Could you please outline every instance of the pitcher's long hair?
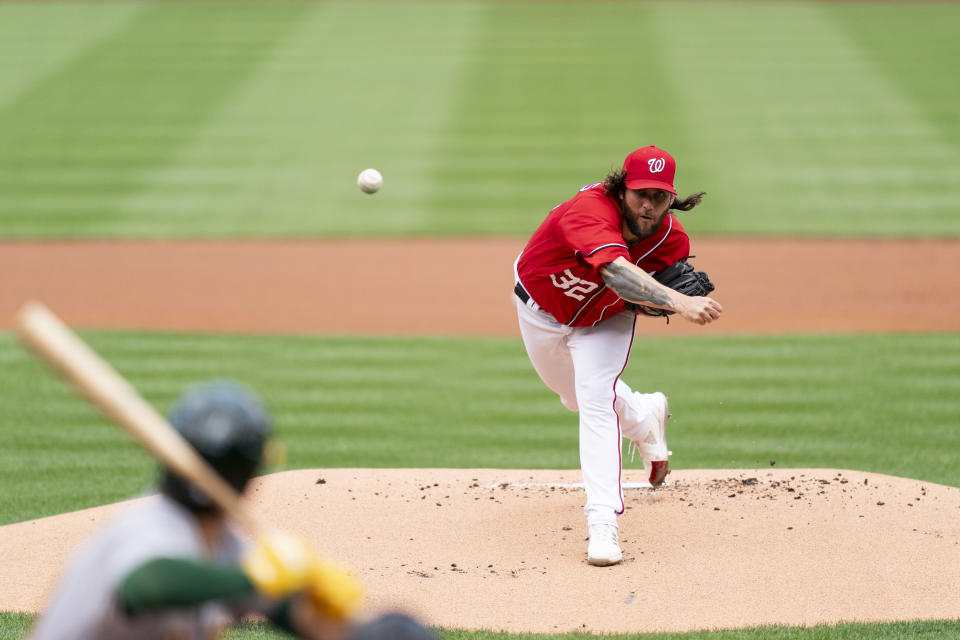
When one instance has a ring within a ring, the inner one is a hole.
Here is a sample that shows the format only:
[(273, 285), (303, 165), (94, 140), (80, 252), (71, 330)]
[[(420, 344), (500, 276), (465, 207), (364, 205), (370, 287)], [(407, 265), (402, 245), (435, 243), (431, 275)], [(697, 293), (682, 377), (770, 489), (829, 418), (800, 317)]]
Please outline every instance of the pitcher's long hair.
[[(603, 183), (604, 191), (607, 196), (612, 198), (619, 203), (626, 189), (625, 181), (626, 175), (624, 170), (620, 169), (611, 172), (607, 175)], [(706, 192), (698, 192), (681, 199), (679, 196), (675, 197), (673, 202), (669, 208), (681, 211), (689, 211), (700, 203)]]

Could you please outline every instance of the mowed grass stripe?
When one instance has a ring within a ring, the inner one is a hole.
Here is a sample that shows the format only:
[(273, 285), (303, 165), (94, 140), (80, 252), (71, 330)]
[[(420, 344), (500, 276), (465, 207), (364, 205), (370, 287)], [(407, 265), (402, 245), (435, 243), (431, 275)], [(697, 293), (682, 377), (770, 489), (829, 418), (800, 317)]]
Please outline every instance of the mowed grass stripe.
[[(763, 467), (771, 463), (791, 467), (836, 467), (867, 470), (932, 480), (928, 471), (938, 467), (937, 482), (956, 483), (945, 479), (949, 463), (941, 447), (958, 445), (954, 426), (958, 409), (956, 388), (960, 370), (960, 342), (956, 336), (932, 337), (904, 335), (844, 339), (834, 337), (764, 338), (687, 342), (704, 349), (709, 365), (693, 354), (675, 359), (668, 376), (684, 387), (671, 393), (676, 416), (671, 425), (673, 441), (685, 442), (676, 448), (678, 465), (693, 467), (729, 466)], [(927, 471), (895, 458), (928, 446), (930, 456)], [(639, 340), (635, 345), (629, 377), (648, 341)]]
[[(949, 81), (950, 71), (960, 59), (960, 41), (955, 37), (960, 18), (960, 9), (955, 4), (925, 3), (914, 4), (908, 12), (892, 4), (825, 3), (821, 6), (857, 45), (869, 64), (899, 90), (900, 96), (924, 114), (927, 123), (937, 128), (940, 137), (954, 149), (960, 148), (960, 121), (957, 117), (956, 106), (960, 101), (960, 83)], [(889, 36), (894, 32), (912, 34), (907, 44)], [(907, 158), (913, 157), (915, 150), (909, 147), (902, 150)]]
[(666, 47), (636, 46), (637, 29), (652, 33), (669, 30), (647, 3), (623, 4), (603, 10), (589, 4), (489, 3), (482, 12), (482, 33), (469, 65), (464, 70), (465, 79), (440, 160), (431, 208), (439, 211), (458, 210), (460, 218), (437, 219), (439, 232), (495, 233), (508, 228), (531, 231), (554, 205), (573, 196), (581, 185), (599, 181), (638, 145), (657, 144), (670, 149), (683, 149), (687, 127), (674, 92), (676, 79), (667, 74)]
[[(336, 467), (429, 467), (578, 468), (577, 421), (537, 379), (518, 339), (464, 339), (231, 336), (95, 332), (83, 334), (162, 412), (188, 383), (217, 377), (242, 380), (263, 394), (274, 412), (279, 439), (289, 448), (289, 468)], [(960, 335), (954, 334), (638, 339), (624, 379), (639, 391), (663, 390), (671, 397), (670, 443), (676, 468), (828, 467), (872, 471), (960, 486), (954, 453), (960, 448), (955, 416), (960, 415)], [(128, 498), (150, 487), (155, 475), (154, 462), (4, 333), (0, 339), (0, 391), (5, 418), (1, 425), (0, 482), (10, 489), (0, 496), (0, 522), (11, 522)]]
[[(609, 634), (602, 636), (608, 640), (648, 639), (653, 640), (807, 640), (900, 640), (906, 638), (922, 638), (926, 640), (953, 640), (960, 631), (960, 621), (912, 621), (883, 624), (848, 623), (836, 625), (821, 625), (810, 627), (769, 626), (752, 629), (674, 633)], [(593, 640), (597, 637), (592, 633), (548, 634), (512, 634), (484, 631), (470, 631), (455, 629), (436, 629), (443, 640)], [(246, 623), (227, 631), (224, 636), (225, 640), (284, 640), (290, 637), (267, 623)], [(20, 639), (25, 634), (33, 617), (25, 614), (0, 612), (0, 640)]]
[[(65, 118), (60, 129), (34, 135), (11, 152), (11, 193), (0, 197), (0, 233), (16, 236), (49, 235), (291, 235), (367, 230), (388, 233), (420, 227), (437, 145), (448, 111), (444, 93), (455, 90), (460, 59), (470, 51), (473, 8), (468, 5), (453, 7), (331, 3), (255, 4), (179, 3), (153, 6), (150, 16), (102, 49), (75, 61), (70, 76), (85, 73), (108, 92), (124, 92), (141, 77), (106, 77), (95, 69), (101, 58), (122, 58), (143, 40), (165, 43), (170, 39), (163, 22), (195, 21), (197, 33), (176, 34), (167, 50), (141, 60), (145, 78), (169, 72), (188, 76), (165, 79), (166, 100), (133, 104), (137, 112), (99, 100), (96, 114), (84, 113)], [(393, 198), (389, 203), (363, 196), (355, 187), (356, 172), (373, 164), (388, 174)], [(225, 43), (210, 62), (210, 47), (194, 41), (208, 22)], [(11, 126), (29, 125), (22, 116), (32, 111), (32, 101), (10, 115)], [(192, 105), (170, 118), (164, 110), (172, 100)], [(77, 87), (53, 87), (33, 101), (47, 101), (50, 90), (68, 94)], [(206, 95), (226, 84), (231, 85), (210, 106)], [(250, 47), (257, 64), (230, 52)], [(49, 166), (51, 153), (63, 160), (60, 166)], [(187, 69), (197, 57), (199, 70)]]
[[(72, 60), (64, 59), (31, 85), (0, 106), (0, 236), (274, 236), (399, 234), (528, 234), (551, 207), (614, 167), (635, 145), (655, 143), (668, 148), (680, 159), (680, 191), (708, 190), (708, 201), (683, 220), (694, 234), (959, 235), (960, 219), (954, 215), (960, 168), (955, 84), (949, 82), (958, 45), (950, 27), (960, 21), (960, 4), (705, 3), (300, 3), (197, 3), (137, 4), (137, 15), (107, 35), (80, 19), (69, 21), (72, 32), (90, 33)], [(386, 175), (385, 189), (375, 197), (362, 196), (353, 184), (358, 171), (376, 165)], [(43, 56), (26, 41), (15, 46), (9, 66)], [(62, 6), (17, 5), (16, 16), (47, 17)], [(51, 19), (52, 38), (68, 21)], [(62, 5), (71, 17), (85, 5)], [(652, 34), (638, 45), (637, 33)]]
[[(109, 37), (103, 38), (0, 110), (0, 130), (5, 132), (4, 145), (0, 146), (0, 229), (4, 235), (109, 235), (122, 228), (128, 213), (122, 197), (139, 189), (152, 172), (175, 160), (178, 153), (209, 123), (306, 12), (311, 11), (308, 3), (263, 4), (199, 5), (160, 4), (146, 7)], [(62, 29), (77, 30), (82, 21), (59, 25)]]
[[(920, 94), (890, 80), (886, 65), (897, 62), (923, 78), (949, 77), (951, 57), (933, 58), (924, 44), (939, 23), (960, 23), (960, 6), (950, 5), (923, 6), (917, 14), (905, 7), (879, 9), (868, 3), (836, 9), (825, 3), (741, 4), (705, 4), (655, 5), (662, 20), (684, 25), (684, 47), (677, 47), (668, 60), (675, 75), (685, 79), (683, 97), (698, 146), (689, 156), (701, 169), (715, 199), (710, 215), (692, 216), (689, 228), (709, 233), (804, 234), (956, 234), (960, 228), (955, 212), (960, 181), (960, 151), (926, 115), (953, 103), (954, 88)], [(871, 55), (834, 16), (856, 13), (857, 30), (872, 33), (887, 53), (887, 59)], [(743, 196), (748, 193), (750, 213), (744, 213)], [(911, 16), (902, 23), (895, 15)]]
[[(119, 29), (143, 8), (140, 3), (99, 3), (45, 4), (1, 3), (0, 8), (0, 110), (23, 92), (58, 71), (101, 39), (109, 36)], [(84, 28), (76, 28), (81, 22)]]
[[(140, 233), (174, 233), (185, 226), (202, 235), (283, 235), (372, 232), (376, 234), (432, 231), (437, 212), (455, 221), (461, 219), (455, 208), (438, 212), (426, 201), (436, 186), (433, 173), (452, 103), (461, 82), (460, 68), (473, 52), (478, 8), (473, 4), (361, 3), (319, 3), (276, 48), (271, 57), (179, 156), (176, 162), (151, 174), (149, 182), (125, 199), (124, 231)], [(375, 198), (363, 194), (356, 188), (356, 176), (365, 167), (376, 167), (387, 177), (384, 191)]]

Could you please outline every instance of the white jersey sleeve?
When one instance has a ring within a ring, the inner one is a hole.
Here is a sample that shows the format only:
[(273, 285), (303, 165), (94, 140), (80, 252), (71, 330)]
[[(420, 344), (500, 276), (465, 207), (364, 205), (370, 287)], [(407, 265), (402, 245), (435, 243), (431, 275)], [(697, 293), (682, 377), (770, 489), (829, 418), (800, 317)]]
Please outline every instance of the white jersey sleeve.
[[(161, 495), (139, 501), (79, 549), (69, 564), (46, 609), (28, 636), (34, 640), (112, 640), (164, 638), (210, 638), (236, 615), (220, 603), (213, 602), (186, 609), (171, 609), (130, 616), (121, 608), (117, 594), (120, 583), (131, 571), (154, 558), (173, 557), (197, 559), (210, 558), (204, 551), (199, 531), (193, 516), (175, 501)], [(232, 532), (221, 546), (214, 550), (213, 558), (227, 562), (236, 562), (243, 551), (244, 542)]]

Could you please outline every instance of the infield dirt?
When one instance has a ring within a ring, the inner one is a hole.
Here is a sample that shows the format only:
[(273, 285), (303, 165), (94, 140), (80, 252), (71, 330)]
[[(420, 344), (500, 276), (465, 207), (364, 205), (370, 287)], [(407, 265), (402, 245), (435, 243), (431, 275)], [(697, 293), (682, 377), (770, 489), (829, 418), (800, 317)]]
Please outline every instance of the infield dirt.
[[(511, 265), (524, 244), (518, 239), (375, 239), (363, 240), (312, 241), (41, 242), (0, 243), (0, 273), (13, 274), (0, 289), (0, 328), (9, 328), (16, 310), (26, 299), (39, 298), (75, 327), (241, 332), (485, 335), (519, 336), (512, 299), (513, 277)], [(648, 335), (731, 333), (934, 331), (960, 331), (960, 297), (948, 293), (960, 291), (960, 241), (885, 241), (743, 240), (709, 239), (695, 242), (691, 262), (709, 274), (718, 287), (714, 295), (725, 307), (723, 318), (707, 327), (652, 318), (639, 323), (638, 331)]]
[[(438, 626), (536, 632), (634, 632), (960, 617), (960, 489), (894, 477), (843, 470), (677, 470), (668, 488), (627, 490), (628, 508), (620, 522), (624, 562), (616, 567), (596, 568), (585, 563), (586, 538), (579, 470), (295, 470), (258, 479), (250, 496), (255, 509), (279, 526), (297, 531), (359, 571), (375, 608), (402, 606)], [(94, 242), (0, 243), (0, 272), (13, 275), (0, 290), (0, 328), (10, 328), (15, 310), (27, 299), (39, 298), (76, 327), (209, 331), (383, 334), (516, 335), (510, 265), (523, 244), (515, 239), (413, 241)], [(960, 290), (960, 241), (890, 241), (832, 242), (715, 239), (696, 243), (694, 263), (716, 281), (725, 316), (709, 328), (651, 319), (638, 325), (644, 334), (917, 331), (960, 331), (960, 298), (944, 293)], [(0, 610), (38, 611), (70, 551), (123, 503), (0, 527)], [(625, 482), (638, 481), (637, 471), (627, 471)]]
[[(447, 469), (334, 469), (289, 471), (257, 479), (250, 493), (253, 508), (268, 521), (299, 533), (356, 570), (368, 589), (373, 609), (404, 608), (435, 625), (451, 628), (481, 628), (519, 632), (617, 632), (678, 631), (776, 624), (807, 625), (845, 621), (879, 621), (960, 617), (956, 586), (960, 570), (960, 489), (883, 475), (833, 470), (683, 470), (672, 473), (667, 488), (626, 490), (628, 507), (620, 522), (624, 562), (614, 567), (592, 567), (585, 562), (586, 536), (578, 471), (542, 471)], [(0, 608), (37, 611), (69, 551), (124, 503), (0, 527)], [(635, 471), (626, 473), (626, 483), (640, 481)]]

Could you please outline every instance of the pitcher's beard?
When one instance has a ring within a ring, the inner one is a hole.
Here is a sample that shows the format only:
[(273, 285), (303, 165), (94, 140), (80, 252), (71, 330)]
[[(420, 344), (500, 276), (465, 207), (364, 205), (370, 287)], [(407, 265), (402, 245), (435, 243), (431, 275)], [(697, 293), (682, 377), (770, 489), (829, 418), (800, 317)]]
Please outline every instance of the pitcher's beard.
[(648, 231), (644, 231), (639, 225), (636, 219), (629, 211), (621, 197), (621, 210), (623, 213), (623, 219), (629, 231), (636, 237), (637, 241), (642, 240), (653, 235), (659, 225), (652, 226)]
[(635, 219), (630, 216), (625, 217), (625, 222), (628, 228), (633, 235), (639, 240), (641, 240), (653, 234), (650, 232), (644, 232), (639, 226)]

